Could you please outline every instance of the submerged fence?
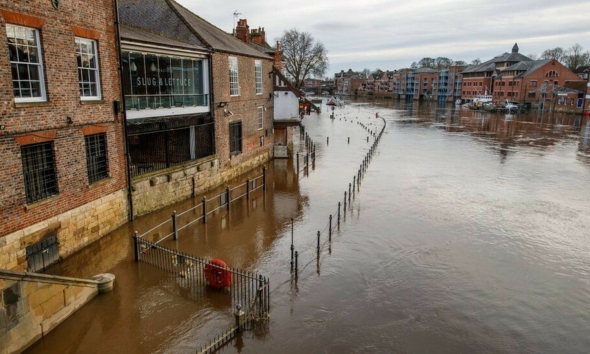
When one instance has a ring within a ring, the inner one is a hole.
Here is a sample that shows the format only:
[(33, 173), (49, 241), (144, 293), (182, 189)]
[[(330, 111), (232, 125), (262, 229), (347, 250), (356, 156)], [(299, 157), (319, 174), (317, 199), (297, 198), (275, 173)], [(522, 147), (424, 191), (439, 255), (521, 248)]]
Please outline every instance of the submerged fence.
[(266, 191), (266, 167), (263, 167), (263, 174), (248, 180), (243, 183), (232, 188), (228, 186), (225, 191), (208, 199), (205, 196), (200, 203), (191, 208), (179, 213), (174, 211), (171, 217), (141, 234), (135, 234), (141, 238), (155, 234), (160, 235), (160, 231), (169, 232), (159, 238), (155, 243), (157, 244), (171, 237), (176, 241), (180, 231), (198, 222), (207, 223), (207, 216), (223, 208), (231, 210), (231, 203), (243, 198), (250, 199), (252, 193), (260, 189)]

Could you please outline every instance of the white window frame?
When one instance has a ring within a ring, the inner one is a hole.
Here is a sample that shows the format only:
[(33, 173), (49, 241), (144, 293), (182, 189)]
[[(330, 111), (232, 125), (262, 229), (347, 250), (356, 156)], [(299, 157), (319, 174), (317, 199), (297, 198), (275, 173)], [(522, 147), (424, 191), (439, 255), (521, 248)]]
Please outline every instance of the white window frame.
[[(16, 30), (33, 31), (35, 43), (35, 47), (37, 51), (37, 62), (33, 63), (16, 61), (10, 61), (11, 67), (13, 64), (20, 65), (26, 65), (36, 67), (38, 71), (37, 73), (39, 78), (39, 90), (40, 96), (35, 97), (19, 96), (14, 96), (16, 103), (29, 102), (43, 102), (47, 101), (44, 78), (43, 60), (40, 39), (40, 31), (35, 28), (28, 27), (11, 24), (6, 24), (7, 41), (10, 43), (9, 39), (14, 37), (15, 45), (17, 41)], [(26, 81), (33, 82), (38, 80), (19, 80), (19, 78), (15, 78), (11, 76), (11, 80), (14, 86), (14, 82)], [(13, 37), (9, 37), (12, 33)]]
[[(97, 41), (85, 38), (75, 37), (76, 51), (76, 57), (83, 55), (94, 56), (95, 59), (94, 62), (96, 66), (94, 68), (82, 66), (83, 67), (78, 66), (78, 76), (80, 99), (83, 100), (100, 100), (101, 98), (100, 71), (100, 67), (98, 53), (98, 48)], [(85, 95), (83, 87), (84, 84), (92, 84), (92, 81), (86, 82), (82, 81), (81, 70), (88, 70), (95, 73), (96, 85), (96, 95)], [(87, 53), (83, 53), (80, 46), (84, 43), (89, 46), (86, 48), (91, 48), (92, 52)]]
[(262, 72), (262, 61), (260, 60), (255, 60), (255, 73), (256, 91), (256, 95), (262, 95), (263, 93)]
[(263, 128), (264, 111), (264, 107), (262, 106), (261, 106), (257, 108), (257, 114), (258, 130), (262, 130)]
[(229, 58), (228, 56), (229, 62), (229, 72), (230, 92), (230, 96), (239, 96), (240, 94), (239, 78), (238, 63), (238, 58), (236, 57), (230, 56)]

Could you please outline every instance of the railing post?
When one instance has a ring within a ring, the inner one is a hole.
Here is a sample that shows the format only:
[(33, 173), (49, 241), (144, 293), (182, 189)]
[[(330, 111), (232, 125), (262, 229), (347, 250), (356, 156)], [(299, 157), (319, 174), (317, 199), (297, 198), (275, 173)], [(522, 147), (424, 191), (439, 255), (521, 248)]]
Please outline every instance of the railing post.
[(344, 195), (344, 201), (343, 210), (346, 211), (347, 205), (347, 193), (345, 190)]
[(291, 238), (291, 248), (290, 246), (291, 254), (291, 261), (290, 266), (291, 264), (291, 271), (293, 268), (294, 248), (294, 242), (293, 238), (294, 234), (294, 220), (295, 219), (291, 218), (292, 227)]
[(296, 162), (297, 170), (297, 175), (299, 172), (299, 152), (297, 152), (296, 156), (297, 160)]
[(257, 294), (259, 301), (259, 315), (263, 307), (263, 299), (262, 295), (263, 285), (263, 276), (261, 275), (259, 275), (258, 280), (258, 289)]
[(228, 185), (226, 188), (226, 207), (229, 212), (230, 209), (230, 189)]
[(320, 250), (320, 231), (318, 231), (317, 234), (317, 254), (319, 258)]
[(174, 209), (172, 216), (173, 235), (173, 240), (177, 240), (178, 236), (177, 223), (177, 215), (175, 210)]
[(352, 191), (352, 186), (350, 182), (349, 184), (348, 199), (349, 204), (350, 204)]
[(263, 191), (266, 191), (267, 179), (267, 170), (266, 166), (263, 166)]
[(329, 241), (331, 241), (332, 231), (332, 215), (330, 215), (329, 218)]
[(329, 145), (329, 137), (327, 137), (327, 145)]
[(369, 136), (367, 136), (367, 144), (369, 141)]
[(241, 305), (238, 304), (236, 307), (236, 311), (234, 315), (235, 317), (235, 325), (237, 329), (237, 332), (240, 333), (243, 331), (244, 321), (245, 312), (241, 310)]
[(295, 275), (297, 278), (298, 274), (298, 251), (295, 251)]
[(338, 202), (338, 215), (337, 213), (338, 220), (338, 224), (340, 224), (341, 212), (341, 202)]
[(138, 231), (135, 231), (133, 236), (134, 244), (134, 252), (135, 260), (137, 263), (140, 259), (139, 245), (138, 240), (139, 236), (138, 235)]
[(250, 180), (248, 177), (246, 184), (246, 196), (247, 200), (249, 200), (250, 188)]
[(353, 191), (356, 191), (356, 176), (357, 175), (353, 176)]
[(206, 202), (207, 204), (206, 196), (204, 196), (202, 202), (203, 220), (204, 225), (207, 221), (207, 217)]
[(350, 142), (350, 137), (348, 137), (348, 145)]

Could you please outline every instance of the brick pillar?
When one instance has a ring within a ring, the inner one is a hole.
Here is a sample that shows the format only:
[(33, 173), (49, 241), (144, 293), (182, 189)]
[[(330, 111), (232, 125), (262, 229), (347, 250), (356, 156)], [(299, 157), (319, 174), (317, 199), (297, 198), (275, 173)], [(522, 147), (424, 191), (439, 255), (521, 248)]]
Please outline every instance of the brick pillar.
[(245, 19), (239, 19), (238, 22), (236, 29), (236, 37), (240, 40), (248, 44), (249, 42), (249, 27), (247, 24), (247, 20)]

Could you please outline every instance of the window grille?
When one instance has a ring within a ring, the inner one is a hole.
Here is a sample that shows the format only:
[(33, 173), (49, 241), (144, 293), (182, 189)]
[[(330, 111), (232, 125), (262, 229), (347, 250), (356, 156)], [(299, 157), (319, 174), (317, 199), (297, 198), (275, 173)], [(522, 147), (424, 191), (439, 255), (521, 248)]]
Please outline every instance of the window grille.
[(255, 72), (256, 90), (256, 94), (260, 96), (263, 92), (262, 79), (262, 64), (261, 60), (256, 60), (255, 63)]
[(237, 57), (229, 57), (229, 65), (230, 87), (230, 96), (236, 96), (240, 95), (239, 85), (238, 68), (238, 64)]
[(229, 127), (230, 135), (230, 155), (236, 155), (242, 152), (242, 122), (233, 122), (235, 123), (230, 123)]
[(36, 29), (8, 24), (6, 24), (7, 37), (13, 86), (13, 92), (16, 101), (24, 102), (29, 101), (45, 101), (44, 79), (39, 35), (39, 31)]
[(101, 99), (100, 89), (99, 66), (98, 61), (96, 41), (79, 38), (75, 38), (77, 62), (78, 66), (80, 95), (82, 99)]
[(87, 167), (88, 183), (91, 184), (100, 180), (108, 177), (108, 163), (106, 151), (106, 134), (103, 133), (97, 134), (85, 136), (85, 143)]
[(28, 204), (58, 194), (57, 183), (53, 151), (53, 143), (45, 143), (26, 146), (21, 147), (21, 151), (25, 184), (26, 200)]

